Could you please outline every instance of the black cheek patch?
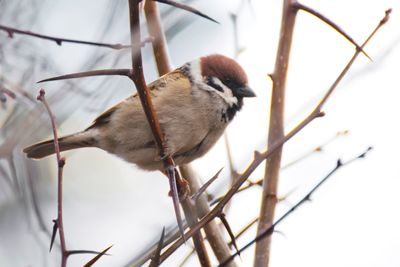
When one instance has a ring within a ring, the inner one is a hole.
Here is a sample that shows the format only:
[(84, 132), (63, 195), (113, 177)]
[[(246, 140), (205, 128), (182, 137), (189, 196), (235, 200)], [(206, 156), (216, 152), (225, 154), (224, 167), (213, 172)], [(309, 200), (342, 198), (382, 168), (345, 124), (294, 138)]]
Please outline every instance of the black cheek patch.
[(218, 91), (223, 92), (223, 88), (219, 85), (215, 83), (214, 82), (212, 78), (210, 77), (209, 76), (206, 80), (207, 85), (211, 86), (212, 87)]

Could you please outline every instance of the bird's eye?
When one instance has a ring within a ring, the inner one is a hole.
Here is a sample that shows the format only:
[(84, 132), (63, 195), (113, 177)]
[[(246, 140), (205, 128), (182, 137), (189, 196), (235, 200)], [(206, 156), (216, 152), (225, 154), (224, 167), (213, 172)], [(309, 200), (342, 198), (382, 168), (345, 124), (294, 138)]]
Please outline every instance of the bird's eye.
[(219, 85), (215, 83), (214, 79), (212, 77), (208, 77), (206, 81), (207, 85), (211, 86), (212, 87), (218, 91), (223, 92), (223, 88)]
[(230, 88), (234, 88), (235, 87), (235, 83), (234, 82), (231, 78), (225, 78), (224, 77), (223, 82), (226, 86)]

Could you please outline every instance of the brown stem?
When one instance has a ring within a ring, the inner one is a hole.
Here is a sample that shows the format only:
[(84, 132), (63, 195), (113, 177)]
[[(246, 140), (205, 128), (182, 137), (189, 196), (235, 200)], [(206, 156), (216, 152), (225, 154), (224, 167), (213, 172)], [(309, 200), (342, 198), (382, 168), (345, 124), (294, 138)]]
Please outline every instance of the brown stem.
[(45, 93), (44, 89), (41, 89), (39, 95), (37, 99), (42, 102), (46, 109), (51, 121), (53, 134), (54, 138), (54, 146), (57, 160), (58, 172), (58, 176), (57, 199), (57, 218), (56, 222), (58, 229), (60, 239), (61, 257), (61, 267), (65, 267), (67, 263), (68, 253), (66, 246), (63, 221), (63, 206), (62, 202), (63, 198), (62, 196), (63, 174), (63, 168), (65, 164), (65, 159), (61, 157), (59, 145), (58, 140), (58, 136), (55, 122), (55, 118), (47, 102), (45, 97)]
[[(132, 70), (131, 80), (135, 83), (140, 100), (143, 108), (157, 145), (160, 151), (160, 155), (163, 159), (165, 168), (171, 183), (175, 183), (175, 165), (171, 155), (165, 155), (165, 151), (164, 136), (152, 102), (149, 90), (147, 87), (144, 77), (141, 53), (140, 48), (140, 33), (139, 10), (139, 0), (129, 0), (130, 23), (131, 39), (132, 49), (131, 53), (132, 61)], [(182, 235), (183, 237), (183, 223), (180, 218), (179, 201), (179, 197), (176, 190), (171, 190), (174, 203), (174, 207), (178, 223)], [(183, 181), (177, 181), (181, 183)]]
[[(102, 47), (110, 48), (112, 49), (119, 50), (132, 47), (130, 45), (114, 44), (95, 42), (85, 41), (81, 40), (71, 39), (57, 37), (46, 35), (41, 34), (28, 31), (21, 30), (14, 28), (2, 25), (0, 25), (0, 30), (7, 32), (10, 38), (12, 38), (14, 34), (18, 34), (25, 35), (42, 39), (56, 42), (57, 45), (62, 45), (63, 42), (68, 43), (72, 43)], [(147, 43), (151, 41), (151, 38), (146, 38), (142, 43), (141, 41), (141, 46), (143, 46)]]
[[(284, 114), (285, 92), (287, 73), (288, 71), (289, 59), (293, 33), (297, 11), (293, 6), (296, 2), (295, 0), (285, 0), (283, 4), (283, 9), (281, 29), (279, 42), (275, 65), (275, 69), (272, 75), (273, 81), (272, 95), (270, 113), (270, 120), (268, 138), (268, 146), (272, 145), (282, 138), (284, 134)], [(277, 201), (277, 195), (279, 174), (282, 152), (282, 146), (274, 152), (274, 153), (266, 162), (260, 213), (260, 218), (257, 231), (258, 234), (264, 231), (272, 225)], [(256, 244), (255, 257), (254, 266), (269, 266), (271, 237), (269, 237), (262, 240)]]
[[(164, 75), (172, 71), (172, 69), (168, 52), (168, 48), (156, 2), (152, 1), (147, 1), (144, 7), (149, 34), (154, 37), (152, 45), (158, 72), (160, 76)], [(230, 256), (230, 251), (228, 246), (227, 246), (222, 234), (216, 223), (212, 223), (205, 227), (205, 232), (212, 248), (217, 258), (220, 262)], [(197, 223), (197, 218), (193, 221), (193, 214), (198, 213), (198, 216), (202, 217), (210, 211), (207, 200), (205, 197), (198, 199), (196, 207), (187, 197), (182, 200), (182, 206), (190, 228)], [(198, 178), (190, 165), (179, 166), (180, 171), (182, 175), (188, 182), (192, 192), (196, 192), (200, 189)], [(199, 258), (200, 262), (209, 263), (209, 259), (204, 246), (204, 242), (201, 236), (195, 236), (194, 241), (197, 254)], [(236, 266), (233, 262), (230, 266)], [(195, 244), (201, 242), (202, 244)]]
[(161, 76), (171, 71), (172, 69), (170, 61), (168, 54), (168, 50), (166, 41), (158, 10), (157, 3), (154, 1), (146, 1), (144, 8), (146, 17), (148, 30), (150, 35), (153, 36), (152, 46), (153, 48), (153, 53), (155, 58), (158, 71), (159, 75)]
[[(201, 219), (197, 225), (196, 225), (185, 234), (185, 238), (189, 238), (216, 217), (219, 216), (225, 206), (245, 182), (254, 171), (263, 161), (271, 156), (275, 151), (292, 138), (315, 119), (324, 116), (324, 114), (321, 110), (337, 86), (361, 52), (357, 50), (342, 71), (317, 105), (305, 119), (304, 119), (286, 135), (271, 146), (263, 153), (255, 152), (254, 159), (247, 168), (221, 200), (210, 212)], [(391, 10), (390, 9), (386, 11), (385, 16), (362, 45), (361, 48), (364, 48), (369, 41), (382, 26), (388, 21)], [(183, 244), (183, 240), (182, 238), (178, 240), (167, 249), (161, 257), (161, 262), (176, 250), (179, 246)]]

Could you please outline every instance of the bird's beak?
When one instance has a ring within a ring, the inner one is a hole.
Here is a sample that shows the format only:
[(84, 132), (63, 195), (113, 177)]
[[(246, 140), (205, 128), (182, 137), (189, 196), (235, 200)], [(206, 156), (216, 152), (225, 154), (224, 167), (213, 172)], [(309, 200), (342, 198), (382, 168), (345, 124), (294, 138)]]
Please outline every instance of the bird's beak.
[(236, 92), (237, 95), (241, 97), (256, 97), (256, 95), (253, 90), (249, 87), (245, 86), (247, 87), (242, 87), (237, 89)]

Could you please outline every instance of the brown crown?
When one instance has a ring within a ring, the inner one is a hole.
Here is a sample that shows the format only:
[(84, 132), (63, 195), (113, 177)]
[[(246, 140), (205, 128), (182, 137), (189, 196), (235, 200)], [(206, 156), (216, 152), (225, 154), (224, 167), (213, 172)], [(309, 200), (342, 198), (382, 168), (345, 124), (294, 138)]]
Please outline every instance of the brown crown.
[(248, 82), (247, 76), (245, 72), (239, 64), (234, 60), (222, 55), (215, 54), (207, 56), (201, 58), (201, 71), (203, 77), (216, 77), (224, 83), (228, 82), (238, 88), (247, 86)]

